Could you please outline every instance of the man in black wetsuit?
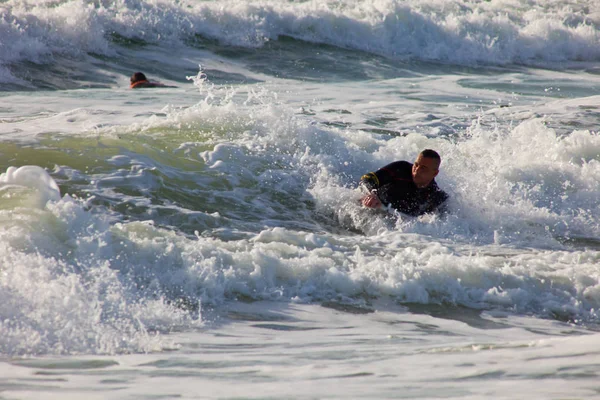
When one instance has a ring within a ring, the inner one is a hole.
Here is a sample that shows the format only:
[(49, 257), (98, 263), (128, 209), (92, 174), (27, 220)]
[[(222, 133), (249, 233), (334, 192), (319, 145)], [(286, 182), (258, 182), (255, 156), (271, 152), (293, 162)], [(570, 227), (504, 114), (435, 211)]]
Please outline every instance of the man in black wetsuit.
[(360, 184), (370, 192), (360, 200), (363, 205), (370, 208), (377, 208), (388, 205), (403, 213), (414, 216), (441, 211), (440, 208), (449, 196), (438, 187), (434, 179), (438, 175), (441, 161), (439, 154), (434, 150), (426, 149), (419, 154), (414, 164), (404, 161), (396, 161), (374, 172), (368, 173), (362, 176)]

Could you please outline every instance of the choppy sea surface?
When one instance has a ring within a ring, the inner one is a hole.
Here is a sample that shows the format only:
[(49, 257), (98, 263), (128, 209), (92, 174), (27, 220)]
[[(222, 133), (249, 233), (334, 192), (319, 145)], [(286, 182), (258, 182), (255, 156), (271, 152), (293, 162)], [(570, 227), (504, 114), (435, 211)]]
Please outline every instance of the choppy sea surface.
[[(341, 398), (470, 399), (600, 399), (600, 7), (596, 1), (436, 0), (202, 1), (182, 0), (2, 0), (0, 4), (0, 399), (337, 399)], [(423, 148), (437, 149), (443, 159), (437, 182), (450, 196), (448, 215), (412, 217), (363, 209), (356, 184), (361, 175), (396, 160), (412, 161)], [(128, 77), (137, 70), (171, 87), (131, 91)]]

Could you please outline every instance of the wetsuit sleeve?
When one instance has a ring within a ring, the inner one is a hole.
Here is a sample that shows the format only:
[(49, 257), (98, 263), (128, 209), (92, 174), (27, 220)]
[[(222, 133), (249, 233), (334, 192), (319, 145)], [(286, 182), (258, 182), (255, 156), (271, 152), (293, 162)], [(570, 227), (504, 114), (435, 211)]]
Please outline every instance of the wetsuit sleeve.
[(361, 177), (360, 184), (363, 187), (368, 191), (371, 192), (371, 191), (380, 187), (380, 183), (376, 173), (372, 172), (369, 172)]
[(396, 168), (396, 163), (392, 163), (380, 169), (375, 172), (370, 172), (362, 176), (360, 181), (360, 185), (366, 188), (370, 192), (375, 189), (378, 189), (383, 186), (391, 182), (392, 178), (392, 173)]

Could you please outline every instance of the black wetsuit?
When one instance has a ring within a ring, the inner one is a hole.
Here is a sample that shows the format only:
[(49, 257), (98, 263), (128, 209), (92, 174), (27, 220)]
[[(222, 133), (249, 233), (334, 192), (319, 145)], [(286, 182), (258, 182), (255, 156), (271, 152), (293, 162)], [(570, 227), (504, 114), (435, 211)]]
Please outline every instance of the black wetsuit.
[(376, 194), (384, 206), (388, 205), (403, 213), (414, 216), (440, 211), (440, 206), (447, 200), (448, 195), (438, 187), (434, 179), (426, 188), (419, 188), (414, 184), (412, 176), (412, 164), (405, 161), (398, 161), (387, 165), (373, 173), (373, 172), (363, 175), (360, 183), (370, 191), (376, 190)]

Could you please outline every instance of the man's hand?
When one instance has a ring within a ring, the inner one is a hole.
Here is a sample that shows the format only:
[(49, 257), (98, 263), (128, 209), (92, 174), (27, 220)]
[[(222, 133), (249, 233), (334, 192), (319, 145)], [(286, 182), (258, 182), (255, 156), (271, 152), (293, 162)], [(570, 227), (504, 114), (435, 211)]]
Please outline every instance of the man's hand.
[(382, 206), (382, 204), (378, 197), (375, 193), (370, 193), (361, 199), (362, 204), (366, 207), (373, 208), (378, 208)]

